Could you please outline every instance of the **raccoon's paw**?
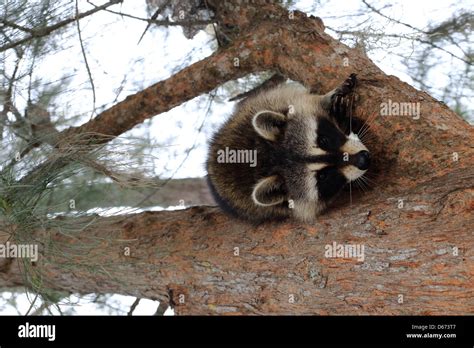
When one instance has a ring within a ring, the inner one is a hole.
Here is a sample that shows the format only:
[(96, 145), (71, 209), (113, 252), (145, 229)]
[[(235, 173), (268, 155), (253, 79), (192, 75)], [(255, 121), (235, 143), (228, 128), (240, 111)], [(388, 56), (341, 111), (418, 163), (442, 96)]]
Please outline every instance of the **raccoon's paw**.
[(341, 120), (345, 118), (351, 110), (353, 101), (351, 97), (347, 96), (353, 91), (357, 81), (356, 74), (352, 73), (344, 82), (344, 83), (337, 88), (334, 92), (331, 97), (331, 104), (330, 111), (332, 115)]
[(337, 88), (334, 95), (345, 96), (351, 92), (352, 92), (356, 85), (357, 79), (356, 75), (357, 74), (353, 73), (344, 81), (344, 83)]

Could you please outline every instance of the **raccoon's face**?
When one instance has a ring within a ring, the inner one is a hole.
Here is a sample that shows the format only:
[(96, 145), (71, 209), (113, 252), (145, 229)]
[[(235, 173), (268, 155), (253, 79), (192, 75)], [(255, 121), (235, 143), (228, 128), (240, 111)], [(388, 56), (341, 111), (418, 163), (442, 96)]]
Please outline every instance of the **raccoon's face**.
[[(370, 164), (370, 155), (368, 150), (356, 133), (351, 132), (349, 121), (338, 122), (322, 110), (315, 115), (291, 114), (285, 114), (264, 110), (254, 115), (252, 124), (258, 135), (270, 143), (278, 154), (279, 160), (273, 175), (262, 179), (255, 185), (252, 196), (254, 203), (261, 206), (271, 206), (285, 204), (292, 210), (294, 215), (301, 220), (312, 221), (319, 212), (327, 206), (343, 188), (346, 184), (359, 178), (366, 172)], [(353, 118), (353, 126), (361, 121)], [(270, 154), (258, 154), (258, 156), (266, 156)]]

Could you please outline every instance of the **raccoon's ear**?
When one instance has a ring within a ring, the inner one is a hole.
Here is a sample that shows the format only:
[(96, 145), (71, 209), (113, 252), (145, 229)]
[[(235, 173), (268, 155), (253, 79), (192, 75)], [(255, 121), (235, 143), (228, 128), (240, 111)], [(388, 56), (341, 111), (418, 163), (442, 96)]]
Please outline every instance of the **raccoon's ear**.
[(281, 134), (283, 129), (286, 124), (286, 115), (277, 112), (266, 110), (262, 110), (257, 113), (253, 116), (252, 123), (255, 130), (259, 135), (265, 139), (272, 141), (276, 141), (279, 134)]
[(252, 193), (252, 199), (256, 205), (263, 206), (271, 206), (279, 204), (285, 201), (287, 194), (284, 186), (284, 182), (279, 176), (275, 175), (260, 180), (255, 186)]

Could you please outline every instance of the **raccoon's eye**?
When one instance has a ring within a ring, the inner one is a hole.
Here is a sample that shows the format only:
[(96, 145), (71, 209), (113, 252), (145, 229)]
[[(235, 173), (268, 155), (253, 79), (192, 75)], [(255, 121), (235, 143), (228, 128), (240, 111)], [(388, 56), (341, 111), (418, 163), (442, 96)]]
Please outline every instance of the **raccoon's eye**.
[(329, 139), (325, 136), (318, 136), (317, 140), (319, 148), (320, 147), (328, 147), (329, 143)]
[(325, 172), (319, 171), (317, 174), (317, 180), (318, 182), (322, 182), (326, 180), (327, 178), (327, 174)]

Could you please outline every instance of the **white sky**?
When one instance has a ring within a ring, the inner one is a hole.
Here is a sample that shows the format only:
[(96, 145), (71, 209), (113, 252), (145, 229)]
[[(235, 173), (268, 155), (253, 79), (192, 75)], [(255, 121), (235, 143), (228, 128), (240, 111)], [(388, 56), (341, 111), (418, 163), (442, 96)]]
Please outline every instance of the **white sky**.
[[(75, 315), (101, 315), (108, 314), (106, 310), (100, 308), (97, 304), (92, 302), (95, 296), (90, 295), (79, 297), (72, 295), (66, 301), (60, 302), (61, 312), (66, 314), (69, 310), (73, 310)], [(5, 305), (8, 300), (12, 299), (13, 294), (10, 292), (3, 292), (0, 301), (0, 308), (5, 306), (0, 315), (25, 315), (30, 308), (30, 303), (34, 300), (34, 295), (21, 294), (16, 296), (16, 306)], [(129, 309), (134, 302), (136, 298), (131, 296), (125, 296), (113, 294), (108, 298), (107, 303), (114, 308), (124, 311), (121, 315), (126, 315)], [(142, 299), (134, 311), (132, 315), (154, 315), (160, 302), (146, 299)], [(165, 316), (174, 315), (174, 309), (168, 308), (164, 314)], [(60, 315), (59, 311), (55, 308), (51, 306), (51, 312), (55, 315)], [(35, 309), (41, 305), (41, 301), (37, 300), (35, 304)]]

